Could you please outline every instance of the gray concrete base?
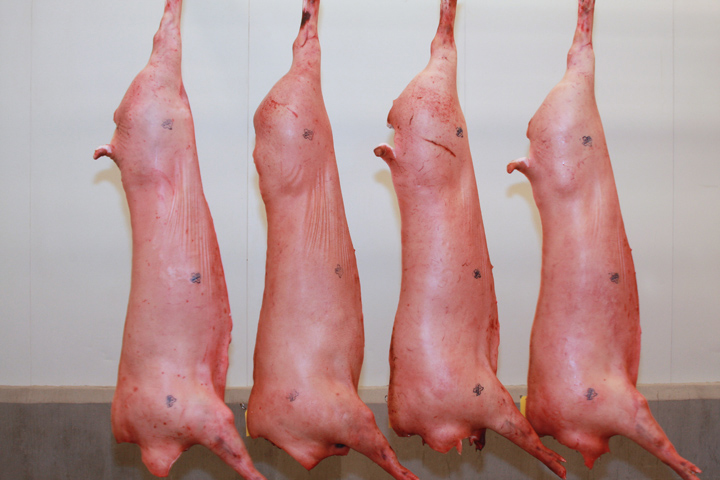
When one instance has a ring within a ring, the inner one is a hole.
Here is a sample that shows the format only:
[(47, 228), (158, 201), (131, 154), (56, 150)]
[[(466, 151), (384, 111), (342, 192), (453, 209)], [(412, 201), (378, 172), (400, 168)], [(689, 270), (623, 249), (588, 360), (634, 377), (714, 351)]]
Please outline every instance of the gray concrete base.
[[(6, 387), (0, 387), (0, 480), (149, 480), (154, 478), (142, 464), (137, 445), (115, 443), (110, 428), (110, 402), (97, 402), (108, 394), (89, 389), (88, 403), (75, 403), (84, 397), (76, 393), (69, 396), (70, 403), (45, 403), (32, 401), (33, 393), (24, 392), (25, 401), (9, 401), (23, 389), (15, 389), (11, 395)], [(495, 480), (556, 479), (546, 467), (512, 443), (493, 432), (488, 432), (486, 448), (478, 453), (465, 441), (462, 456), (454, 450), (444, 456), (423, 445), (418, 437), (399, 438), (388, 429), (387, 408), (381, 400), (369, 403), (379, 425), (392, 444), (401, 462), (424, 480), (453, 480), (486, 478)], [(681, 455), (698, 465), (704, 472), (701, 479), (720, 480), (720, 398), (696, 398), (680, 400), (655, 400), (645, 392), (649, 399), (652, 411)], [(671, 480), (679, 478), (668, 467), (628, 439), (616, 436), (610, 443), (611, 452), (598, 460), (593, 471), (585, 468), (580, 454), (562, 446), (549, 437), (542, 440), (567, 459), (568, 479), (575, 480)], [(264, 440), (245, 438), (246, 445), (257, 468), (270, 480), (313, 479), (371, 480), (392, 478), (362, 455), (352, 451), (347, 457), (329, 457), (309, 473), (283, 451)], [(204, 447), (196, 446), (183, 454), (173, 467), (168, 478), (175, 480), (214, 480), (237, 479), (238, 475)], [(244, 417), (240, 402), (229, 401), (239, 432), (245, 432)], [(383, 399), (382, 390), (363, 394), (364, 398)]]

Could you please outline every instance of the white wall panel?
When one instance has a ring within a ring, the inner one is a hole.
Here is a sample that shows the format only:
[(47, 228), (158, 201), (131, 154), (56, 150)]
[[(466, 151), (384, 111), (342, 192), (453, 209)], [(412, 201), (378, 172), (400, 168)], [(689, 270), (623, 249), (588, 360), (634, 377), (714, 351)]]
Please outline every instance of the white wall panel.
[(392, 130), (387, 127), (387, 117), (393, 101), (413, 78), (429, 62), (430, 44), (437, 28), (439, 2), (432, 0), (406, 2), (373, 0), (368, 2), (324, 2), (320, 28), (323, 51), (323, 88), (326, 105), (333, 127), (335, 147), (347, 218), (355, 249), (362, 290), (366, 349), (361, 383), (368, 385), (386, 385), (389, 380), (388, 352), (400, 286), (400, 219), (389, 167), (372, 153), (377, 144), (392, 141)]
[(530, 184), (521, 173), (507, 174), (506, 165), (511, 161), (528, 153), (529, 143), (525, 135), (529, 121), (549, 91), (562, 77), (565, 67), (565, 57), (571, 41), (577, 13), (561, 1), (534, 2), (528, 0), (509, 2), (488, 1), (465, 2), (469, 24), (466, 55), (460, 60), (467, 65), (466, 94), (467, 100), (464, 106), (484, 222), (497, 293), (501, 340), (498, 375), (502, 382), (515, 385), (526, 383), (530, 334), (539, 287), (542, 231)]
[(720, 344), (718, 332), (720, 325), (720, 31), (720, 3), (713, 0), (696, 0), (692, 2), (675, 1), (675, 58), (674, 81), (675, 137), (674, 256), (673, 327), (672, 336), (672, 382), (720, 381)]
[(247, 155), (249, 137), (248, 108), (248, 0), (223, 0), (210, 2), (186, 1), (183, 16), (183, 78), (193, 113), (199, 159), (204, 191), (212, 214), (221, 251), (234, 325), (230, 350), (230, 364), (227, 381), (229, 385), (247, 385), (252, 383), (246, 360), (252, 353), (247, 328), (247, 281), (248, 182)]
[(32, 359), (30, 295), (30, 270), (31, 254), (30, 249), (31, 131), (31, 78), (30, 49), (32, 3), (0, 0), (0, 173), (0, 267), (3, 271), (0, 275), (0, 383), (12, 385), (27, 385), (32, 381), (31, 374)]
[(672, 204), (673, 179), (672, 38), (672, 0), (644, 0), (628, 4), (619, 0), (598, 4), (596, 18), (597, 31), (594, 44), (597, 68), (596, 74), (598, 107), (602, 116), (628, 239), (631, 247), (637, 276), (642, 334), (640, 381), (646, 383), (670, 382), (671, 357), (666, 353), (671, 350), (672, 317), (672, 247), (673, 227)]
[[(0, 262), (5, 269), (0, 282), (0, 384), (114, 385), (130, 279), (131, 238), (128, 212), (118, 169), (108, 158), (92, 162), (92, 149), (110, 140), (114, 127), (111, 116), (133, 78), (147, 62), (164, 0), (0, 1), (1, 24), (0, 133)], [(611, 153), (623, 214), (638, 273), (643, 341), (640, 382), (720, 381), (720, 279), (720, 163), (717, 152), (720, 112), (720, 8), (715, 0), (604, 0), (597, 4), (594, 42), (597, 59), (597, 97)], [(507, 175), (506, 163), (527, 153), (526, 124), (554, 84), (562, 77), (576, 19), (576, 0), (459, 0), (456, 36), (459, 52), (459, 90), (467, 124), (498, 295), (501, 327), (499, 379), (508, 384), (526, 383), (528, 342), (539, 284), (541, 228), (528, 181), (520, 174)], [(234, 322), (228, 386), (243, 386), (252, 382), (252, 356), (264, 284), (266, 223), (251, 154), (254, 147), (253, 113), (269, 89), (290, 68), (292, 43), (300, 25), (302, 0), (185, 0), (183, 23), (184, 80), (194, 115), (200, 166), (223, 257)], [(373, 0), (354, 2), (323, 0), (320, 19), (324, 98), (332, 124), (347, 217), (358, 259), (366, 325), (366, 355), (361, 384), (385, 385), (389, 377), (387, 355), (400, 282), (400, 219), (389, 170), (371, 151), (379, 143), (393, 139), (385, 120), (393, 100), (427, 63), (439, 13), (439, 0)]]
[(32, 66), (33, 70), (32, 114), (33, 149), (32, 168), (32, 301), (33, 383), (44, 385), (112, 384), (116, 375), (129, 288), (130, 246), (129, 218), (118, 170), (108, 158), (92, 161), (94, 147), (110, 141), (114, 128), (111, 116), (135, 74), (143, 67), (149, 57), (153, 33), (159, 23), (158, 11), (145, 1), (126, 2), (124, 8), (111, 2), (35, 0), (33, 6)]
[[(500, 3), (490, 1), (471, 3), (469, 16), (477, 27), (469, 36), (468, 62), (468, 104), (466, 110), (470, 132), (490, 253), (493, 260), (501, 322), (500, 379), (508, 384), (526, 383), (529, 336), (538, 291), (542, 231), (529, 182), (520, 174), (506, 175), (505, 164), (526, 154), (529, 144), (525, 136), (527, 124), (550, 89), (562, 78), (577, 18), (575, 9), (567, 7), (570, 2), (558, 0), (542, 2), (522, 1)], [(607, 136), (622, 207), (638, 273), (644, 342), (641, 370), (645, 382), (656, 382), (668, 380), (671, 319), (672, 177), (672, 1), (648, 2), (630, 6), (617, 1), (606, 1), (597, 7), (595, 18), (596, 86), (598, 103)]]

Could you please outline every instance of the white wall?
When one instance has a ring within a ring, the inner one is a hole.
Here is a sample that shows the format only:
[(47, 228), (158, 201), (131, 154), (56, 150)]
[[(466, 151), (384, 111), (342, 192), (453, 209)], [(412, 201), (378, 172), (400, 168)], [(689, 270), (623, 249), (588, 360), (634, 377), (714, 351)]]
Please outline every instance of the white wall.
[[(117, 168), (106, 158), (93, 163), (92, 150), (113, 135), (112, 114), (135, 74), (146, 64), (164, 0), (0, 0), (0, 385), (114, 385), (130, 277), (130, 222)], [(637, 268), (643, 332), (641, 383), (720, 382), (720, 27), (720, 3), (716, 0), (598, 0), (596, 14), (597, 97), (612, 157), (624, 217)], [(520, 175), (506, 175), (505, 163), (527, 153), (526, 124), (551, 87), (561, 78), (575, 23), (576, 0), (460, 0), (456, 29), (460, 56), (459, 90), (467, 121), (497, 289), (501, 323), (500, 379), (508, 385), (526, 383), (529, 334), (539, 285), (540, 227), (528, 182)], [(265, 222), (251, 155), (253, 146), (252, 113), (268, 90), (289, 68), (292, 43), (300, 23), (301, 0), (185, 0), (183, 27), (185, 84), (193, 110), (204, 186), (220, 242), (235, 323), (228, 386), (251, 384), (253, 347), (264, 279)], [(399, 215), (387, 167), (371, 153), (375, 145), (392, 137), (384, 122), (393, 99), (426, 64), (438, 17), (439, 0), (323, 0), (320, 23), (325, 100), (332, 123), (346, 209), (361, 274), (367, 339), (362, 385), (385, 385), (388, 380), (387, 353), (400, 280)]]

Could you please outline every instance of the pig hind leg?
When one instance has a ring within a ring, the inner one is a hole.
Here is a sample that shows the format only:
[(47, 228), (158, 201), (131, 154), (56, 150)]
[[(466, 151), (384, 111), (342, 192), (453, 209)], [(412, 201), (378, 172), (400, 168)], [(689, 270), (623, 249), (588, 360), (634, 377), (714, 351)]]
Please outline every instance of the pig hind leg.
[(345, 441), (349, 447), (364, 455), (377, 464), (395, 478), (399, 480), (406, 479), (418, 480), (416, 476), (400, 464), (395, 453), (377, 426), (373, 412), (357, 397), (353, 402), (353, 434)]
[(695, 479), (697, 474), (702, 473), (699, 468), (680, 456), (650, 411), (647, 400), (639, 392), (635, 391), (628, 398), (632, 398), (631, 414), (633, 418), (620, 433), (634, 441), (672, 468), (685, 480)]
[(500, 400), (494, 403), (499, 405), (498, 411), (492, 413), (495, 424), (486, 426), (514, 443), (524, 450), (538, 459), (557, 475), (563, 479), (566, 475), (566, 469), (560, 464), (566, 460), (555, 452), (543, 445), (539, 437), (528, 421), (516, 407), (510, 395), (502, 386), (498, 384)]
[(201, 443), (217, 455), (228, 465), (241, 475), (245, 480), (264, 480), (265, 477), (260, 474), (255, 468), (243, 443), (235, 427), (231, 412), (229, 418), (223, 425), (219, 432), (211, 439), (209, 438)]

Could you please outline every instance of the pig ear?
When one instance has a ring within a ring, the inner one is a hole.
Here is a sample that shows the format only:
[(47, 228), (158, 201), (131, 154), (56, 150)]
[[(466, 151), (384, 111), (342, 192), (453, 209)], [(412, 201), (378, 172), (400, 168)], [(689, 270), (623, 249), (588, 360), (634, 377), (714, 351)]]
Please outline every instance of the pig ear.
[(529, 159), (526, 157), (524, 157), (511, 162), (507, 166), (507, 173), (511, 173), (515, 170), (517, 170), (526, 175), (527, 175), (527, 171), (529, 166)]
[(374, 154), (378, 157), (382, 158), (389, 166), (392, 162), (396, 162), (396, 158), (392, 147), (386, 144), (382, 144), (374, 149)]
[(113, 150), (112, 145), (109, 144), (98, 147), (95, 151), (93, 157), (96, 160), (103, 156), (107, 156), (111, 158), (113, 158)]

